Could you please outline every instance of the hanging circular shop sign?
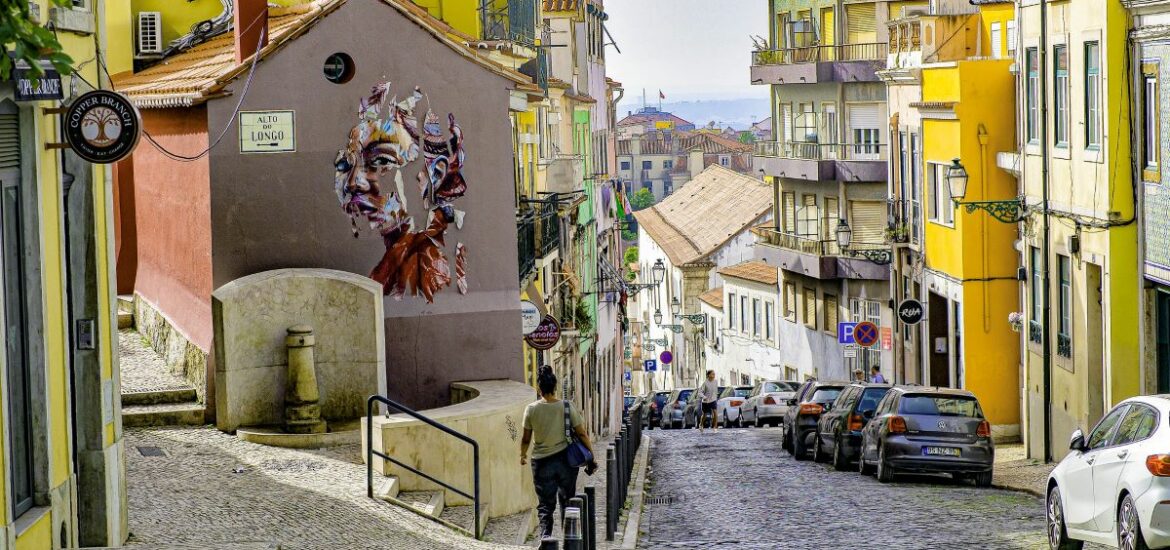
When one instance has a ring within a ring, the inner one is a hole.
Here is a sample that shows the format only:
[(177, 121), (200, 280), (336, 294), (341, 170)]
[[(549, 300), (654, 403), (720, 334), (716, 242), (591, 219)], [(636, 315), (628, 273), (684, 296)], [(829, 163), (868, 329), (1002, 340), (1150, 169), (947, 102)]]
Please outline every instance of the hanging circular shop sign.
[(664, 364), (670, 364), (673, 359), (673, 354), (669, 351), (663, 351), (660, 355), (660, 362)]
[(542, 319), (538, 308), (533, 302), (526, 300), (521, 300), (522, 330), (522, 334), (526, 336), (530, 334), (538, 328)]
[(899, 320), (908, 325), (915, 325), (921, 322), (923, 318), (924, 312), (923, 304), (919, 301), (914, 299), (906, 299), (901, 302), (898, 307), (897, 313)]
[(555, 346), (560, 336), (560, 326), (556, 319), (549, 315), (546, 315), (533, 332), (525, 336), (525, 341), (533, 348), (539, 350), (547, 350)]
[(135, 149), (141, 134), (141, 119), (137, 108), (123, 95), (107, 90), (95, 90), (82, 95), (73, 101), (66, 110), (64, 116), (65, 137), (71, 149), (81, 158), (94, 164), (110, 164), (127, 156)]

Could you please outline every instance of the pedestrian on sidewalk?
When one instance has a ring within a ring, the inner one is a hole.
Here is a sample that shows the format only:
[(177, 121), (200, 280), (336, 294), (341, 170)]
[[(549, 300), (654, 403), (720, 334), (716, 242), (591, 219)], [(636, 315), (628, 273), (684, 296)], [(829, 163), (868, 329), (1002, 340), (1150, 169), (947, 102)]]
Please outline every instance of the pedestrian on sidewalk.
[(709, 413), (711, 418), (711, 426), (713, 430), (717, 429), (716, 417), (716, 413), (719, 389), (717, 382), (715, 380), (715, 370), (708, 370), (706, 373), (706, 380), (699, 388), (697, 398), (701, 400), (701, 410), (698, 424), (701, 434), (705, 428), (703, 424), (707, 414)]
[[(538, 514), (542, 537), (553, 536), (554, 514), (559, 500), (562, 518), (569, 499), (575, 495), (579, 468), (570, 466), (568, 455), (570, 442), (566, 434), (566, 413), (575, 436), (593, 453), (592, 445), (581, 415), (572, 404), (557, 398), (556, 392), (558, 381), (550, 366), (544, 365), (538, 369), (537, 384), (541, 395), (539, 399), (526, 407), (523, 417), (523, 434), (521, 442), (521, 465), (527, 464), (529, 446), (532, 445), (532, 469), (535, 489), (538, 499)], [(597, 467), (595, 460), (586, 465), (586, 472), (591, 475)]]
[(860, 369), (855, 369), (853, 372), (853, 378), (854, 382), (866, 382), (864, 372)]
[(871, 367), (871, 380), (873, 383), (882, 384), (886, 383), (886, 379), (884, 377), (880, 372), (880, 368), (876, 365)]

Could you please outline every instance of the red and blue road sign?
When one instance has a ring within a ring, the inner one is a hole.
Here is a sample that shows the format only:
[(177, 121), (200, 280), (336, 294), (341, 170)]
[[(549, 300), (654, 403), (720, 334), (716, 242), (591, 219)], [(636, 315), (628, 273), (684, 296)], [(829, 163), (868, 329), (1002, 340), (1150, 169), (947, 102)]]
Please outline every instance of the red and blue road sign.
[(853, 328), (853, 340), (859, 346), (869, 348), (878, 342), (880, 338), (880, 333), (878, 328), (874, 323), (868, 322), (860, 322)]

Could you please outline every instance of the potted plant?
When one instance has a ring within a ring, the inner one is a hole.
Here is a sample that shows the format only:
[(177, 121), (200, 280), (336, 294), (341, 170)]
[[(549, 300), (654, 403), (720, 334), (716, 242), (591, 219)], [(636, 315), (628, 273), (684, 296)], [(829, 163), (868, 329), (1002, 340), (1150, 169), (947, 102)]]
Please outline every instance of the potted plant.
[(1008, 320), (1012, 330), (1015, 332), (1021, 332), (1025, 319), (1024, 312), (1010, 312), (1008, 318)]
[(904, 243), (909, 241), (909, 228), (905, 224), (890, 226), (885, 229), (885, 238), (888, 243)]

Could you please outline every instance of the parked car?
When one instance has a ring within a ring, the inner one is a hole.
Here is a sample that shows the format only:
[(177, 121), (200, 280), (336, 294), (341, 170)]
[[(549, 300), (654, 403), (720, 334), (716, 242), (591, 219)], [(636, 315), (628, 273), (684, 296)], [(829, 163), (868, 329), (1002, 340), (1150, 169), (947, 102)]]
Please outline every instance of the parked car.
[[(684, 428), (689, 428), (698, 427), (699, 421), (702, 414), (702, 400), (696, 398), (689, 400), (684, 410)], [(726, 388), (725, 386), (719, 386), (717, 395), (721, 395)], [(715, 418), (718, 419), (717, 415)]]
[(832, 382), (810, 381), (805, 383), (787, 403), (788, 407), (783, 422), (785, 428), (782, 446), (791, 453), (796, 460), (806, 460), (816, 431), (819, 418), (826, 408), (830, 408), (840, 393), (848, 384), (847, 382)]
[(662, 419), (665, 406), (671, 395), (671, 391), (655, 391), (648, 400), (650, 404), (648, 414), (647, 427), (651, 429), (655, 427), (663, 427)]
[(1080, 430), (1073, 431), (1070, 443), (1070, 453), (1051, 471), (1047, 486), (1047, 529), (1050, 547), (1055, 550), (1080, 549), (1084, 540), (1129, 549), (1161, 548), (1170, 546), (1170, 526), (1165, 521), (1170, 493), (1170, 432), (1165, 426), (1170, 415), (1170, 400), (1165, 396), (1143, 396), (1124, 400), (1107, 413), (1087, 436)]
[(841, 471), (846, 470), (856, 459), (860, 450), (862, 430), (867, 422), (873, 418), (877, 405), (890, 389), (890, 385), (880, 384), (854, 383), (846, 387), (828, 409), (819, 418), (813, 445), (813, 459), (817, 462), (826, 462), (831, 459), (834, 468)]
[(872, 419), (863, 430), (859, 469), (866, 474), (876, 467), (877, 480), (888, 483), (899, 472), (950, 473), (957, 479), (973, 479), (978, 487), (990, 487), (992, 480), (994, 453), (990, 424), (985, 418), (977, 398), (969, 391), (957, 389), (921, 387), (895, 387), (889, 391), (879, 404)]
[(627, 420), (630, 411), (640, 404), (642, 400), (641, 396), (624, 395), (622, 417), (623, 422)]
[(740, 411), (743, 404), (751, 394), (754, 388), (751, 386), (737, 386), (735, 387), (727, 387), (720, 395), (716, 408), (717, 419), (722, 422), (723, 427), (742, 426)]
[(742, 423), (759, 427), (766, 425), (777, 427), (788, 409), (788, 402), (794, 395), (800, 383), (788, 381), (771, 380), (758, 383), (740, 407), (740, 415)]
[(664, 428), (682, 428), (684, 423), (684, 412), (686, 405), (694, 391), (694, 388), (680, 388), (673, 391), (667, 401), (663, 408), (661, 421)]

